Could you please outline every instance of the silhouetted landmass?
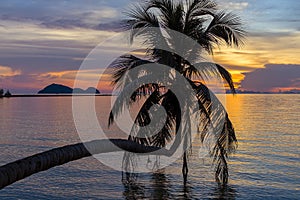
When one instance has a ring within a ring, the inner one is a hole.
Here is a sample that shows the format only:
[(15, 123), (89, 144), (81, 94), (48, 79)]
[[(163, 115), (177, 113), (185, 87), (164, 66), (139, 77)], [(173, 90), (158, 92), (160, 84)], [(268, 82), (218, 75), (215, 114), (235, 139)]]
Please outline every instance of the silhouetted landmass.
[(11, 97), (12, 95), (8, 89), (7, 91), (4, 95), (4, 97)]
[(93, 87), (89, 87), (89, 88), (85, 90), (85, 93), (92, 94), (100, 94), (99, 90), (97, 90), (97, 89)]
[(90, 87), (86, 90), (84, 90), (80, 88), (75, 88), (73, 89), (67, 86), (62, 85), (53, 83), (53, 84), (50, 85), (45, 87), (45, 88), (39, 91), (38, 94), (100, 94), (100, 91), (98, 89), (91, 87)]
[(74, 88), (73, 91), (73, 93), (78, 94), (86, 93), (84, 92), (86, 91), (80, 88)]
[(37, 93), (40, 94), (69, 94), (73, 93), (73, 89), (67, 86), (62, 85), (58, 84), (52, 84), (48, 86), (47, 86), (42, 90)]
[(12, 95), (10, 91), (8, 89), (4, 94), (4, 90), (2, 89), (0, 89), (0, 98), (7, 97), (11, 97)]
[(0, 98), (2, 98), (4, 93), (4, 90), (2, 89), (0, 89)]
[(74, 88), (73, 91), (74, 94), (100, 94), (100, 91), (97, 89), (93, 87), (89, 87), (88, 89), (84, 90), (80, 88)]
[(284, 91), (279, 93), (286, 94), (300, 94), (300, 90), (296, 89), (292, 89), (294, 90)]
[[(236, 90), (236, 93), (239, 94), (300, 94), (300, 90), (296, 89), (292, 89), (294, 90), (285, 91), (273, 92), (263, 92), (257, 91), (241, 90)], [(229, 90), (226, 91), (227, 94), (231, 94), (231, 91)]]

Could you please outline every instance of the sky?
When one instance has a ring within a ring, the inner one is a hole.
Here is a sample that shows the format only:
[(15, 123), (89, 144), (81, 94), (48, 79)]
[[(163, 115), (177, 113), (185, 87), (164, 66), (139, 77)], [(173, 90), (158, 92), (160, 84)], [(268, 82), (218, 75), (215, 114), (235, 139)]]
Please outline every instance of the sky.
[[(124, 9), (128, 8), (137, 0), (120, 0), (116, 1), (106, 0), (54, 0), (50, 1), (42, 0), (1, 0), (0, 7), (0, 88), (9, 89), (14, 93), (34, 93), (53, 82), (73, 87), (74, 78), (83, 61), (92, 50), (100, 43), (114, 35), (119, 29), (119, 21), (124, 19)], [(240, 90), (265, 91), (282, 91), (300, 89), (300, 11), (300, 0), (216, 0), (220, 8), (238, 14), (242, 19), (247, 35), (246, 44), (239, 49), (223, 47), (215, 50), (214, 60), (224, 66), (232, 73), (235, 84)], [(109, 79), (97, 88), (103, 92), (109, 92)], [(87, 81), (82, 87), (90, 86)]]

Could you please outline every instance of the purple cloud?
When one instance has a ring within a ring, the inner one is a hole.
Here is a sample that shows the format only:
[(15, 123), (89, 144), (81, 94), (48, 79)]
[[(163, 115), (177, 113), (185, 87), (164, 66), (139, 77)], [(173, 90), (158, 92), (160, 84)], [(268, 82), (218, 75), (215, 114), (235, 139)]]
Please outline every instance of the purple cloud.
[(255, 71), (248, 73), (244, 73), (245, 77), (245, 79), (241, 82), (241, 86), (244, 90), (261, 91), (261, 92), (266, 91), (273, 91), (277, 89), (281, 89), (288, 88), (286, 89), (295, 88), (300, 88), (300, 65), (295, 65), (273, 64), (267, 64), (264, 68), (255, 70)]

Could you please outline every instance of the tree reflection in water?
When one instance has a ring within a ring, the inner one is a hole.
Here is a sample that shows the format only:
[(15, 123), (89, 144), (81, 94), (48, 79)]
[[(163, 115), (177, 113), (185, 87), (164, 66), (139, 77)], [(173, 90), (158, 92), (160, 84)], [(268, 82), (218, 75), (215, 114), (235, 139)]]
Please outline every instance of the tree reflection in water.
[(236, 199), (237, 193), (236, 191), (232, 186), (228, 185), (223, 186), (221, 185), (217, 185), (214, 189), (212, 196), (215, 198), (213, 199)]
[(140, 175), (141, 177), (137, 174), (124, 173), (122, 181), (124, 187), (124, 191), (123, 193), (124, 199), (130, 200), (135, 199), (162, 199), (166, 200), (171, 199), (208, 199), (236, 199), (237, 193), (236, 189), (229, 185), (224, 185), (213, 183), (215, 186), (209, 189), (205, 188), (209, 185), (203, 185), (195, 184), (194, 185), (192, 181), (188, 181), (180, 187), (178, 187), (178, 183), (173, 183), (167, 175), (162, 171), (156, 172), (151, 174), (149, 180), (147, 176)]
[(167, 199), (173, 199), (171, 196), (170, 190), (171, 186), (169, 181), (166, 176), (163, 172), (158, 172), (151, 174), (150, 183), (150, 184), (147, 188), (144, 182), (138, 179), (139, 178), (138, 174), (134, 174), (126, 173), (123, 174), (122, 182), (124, 186), (124, 190), (123, 195), (126, 199), (130, 200), (135, 199)]

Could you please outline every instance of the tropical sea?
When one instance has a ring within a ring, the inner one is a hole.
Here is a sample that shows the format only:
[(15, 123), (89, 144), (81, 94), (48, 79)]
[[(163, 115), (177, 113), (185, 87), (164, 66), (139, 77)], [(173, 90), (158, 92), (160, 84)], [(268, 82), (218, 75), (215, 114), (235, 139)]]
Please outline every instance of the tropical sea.
[[(229, 170), (230, 175), (228, 187), (220, 187), (214, 180), (214, 174), (212, 170), (211, 163), (198, 157), (199, 153), (196, 147), (189, 159), (189, 173), (187, 185), (184, 187), (181, 172), (181, 161), (179, 160), (159, 172), (139, 174), (137, 178), (129, 184), (122, 181), (122, 173), (114, 170), (102, 164), (95, 158), (91, 157), (69, 163), (31, 176), (0, 190), (0, 199), (184, 199), (216, 199), (220, 198), (229, 199), (300, 199), (300, 95), (246, 94), (233, 95), (226, 95), (226, 106), (236, 131), (239, 143), (237, 152), (230, 157)], [(0, 166), (27, 156), (61, 146), (81, 142), (75, 127), (72, 112), (72, 97), (66, 97), (30, 97), (26, 98), (0, 98)], [(99, 122), (106, 126), (110, 104), (110, 97), (104, 97), (98, 96), (96, 100), (96, 109)], [(105, 130), (110, 138), (118, 138), (118, 129)]]

